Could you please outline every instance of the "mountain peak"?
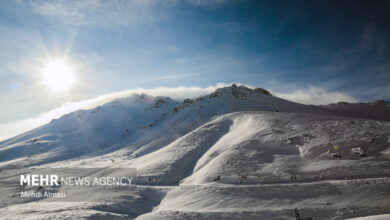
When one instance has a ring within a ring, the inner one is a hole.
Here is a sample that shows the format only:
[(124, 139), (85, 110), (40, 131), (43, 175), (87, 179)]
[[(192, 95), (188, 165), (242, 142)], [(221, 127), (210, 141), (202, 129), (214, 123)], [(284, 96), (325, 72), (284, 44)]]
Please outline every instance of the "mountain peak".
[(235, 98), (238, 99), (243, 98), (247, 98), (252, 95), (260, 93), (261, 94), (268, 95), (272, 96), (270, 92), (269, 91), (262, 88), (256, 88), (252, 89), (242, 85), (237, 86), (236, 84), (232, 84), (231, 86), (219, 88), (215, 90), (216, 91), (212, 93), (208, 96), (211, 98), (219, 97), (219, 96), (227, 94), (231, 95)]

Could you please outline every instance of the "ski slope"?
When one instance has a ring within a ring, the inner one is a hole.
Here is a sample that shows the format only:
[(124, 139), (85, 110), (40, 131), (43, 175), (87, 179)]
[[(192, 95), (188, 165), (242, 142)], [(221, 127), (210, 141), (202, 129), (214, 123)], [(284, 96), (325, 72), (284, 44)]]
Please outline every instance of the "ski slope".
[[(135, 95), (108, 103), (93, 109), (75, 111), (43, 126), (0, 143), (0, 169), (3, 175), (0, 179), (0, 196), (4, 198), (0, 204), (1, 219), (48, 219), (52, 218), (105, 219), (294, 219), (294, 208), (299, 210), (301, 216), (316, 219), (386, 219), (390, 214), (390, 139), (389, 104), (383, 101), (378, 104), (337, 104), (325, 106), (308, 106), (277, 98), (265, 90), (233, 86), (218, 89), (212, 94), (192, 100), (177, 101), (166, 97), (153, 97), (146, 94)], [(14, 195), (19, 189), (6, 179), (30, 167), (91, 167), (110, 168), (114, 167), (137, 168), (138, 174), (134, 185), (129, 188), (80, 190), (76, 188), (67, 189), (67, 193), (75, 198), (89, 198), (89, 202), (50, 202), (32, 200), (27, 202)]]

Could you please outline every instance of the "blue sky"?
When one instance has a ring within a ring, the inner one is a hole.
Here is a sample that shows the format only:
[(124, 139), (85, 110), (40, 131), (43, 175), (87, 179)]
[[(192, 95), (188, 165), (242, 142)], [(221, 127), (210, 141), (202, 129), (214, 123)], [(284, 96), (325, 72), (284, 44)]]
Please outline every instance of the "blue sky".
[[(227, 1), (222, 0), (154, 1), (147, 0), (125, 1), (1, 1), (0, 14), (0, 138), (16, 133), (9, 127), (32, 127), (25, 120), (39, 118), (44, 114), (69, 103), (77, 103), (107, 94), (139, 88), (147, 89), (162, 88), (188, 88), (198, 94), (201, 88), (204, 93), (220, 83), (239, 83), (266, 88), (279, 95), (303, 103), (321, 104), (339, 101), (370, 101), (380, 99), (390, 100), (390, 27), (390, 6), (384, 1)], [(53, 94), (42, 83), (42, 69), (50, 59), (63, 59), (73, 67), (77, 80), (67, 92)]]

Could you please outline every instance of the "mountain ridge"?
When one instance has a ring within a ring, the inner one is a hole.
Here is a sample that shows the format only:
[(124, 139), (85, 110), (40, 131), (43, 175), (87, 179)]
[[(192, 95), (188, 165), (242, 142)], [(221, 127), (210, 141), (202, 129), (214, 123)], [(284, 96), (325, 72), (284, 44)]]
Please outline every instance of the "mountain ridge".
[[(184, 219), (188, 218), (203, 219), (239, 218), (254, 219), (292, 219), (295, 207), (303, 213), (316, 219), (342, 219), (389, 213), (385, 210), (390, 210), (389, 190), (390, 182), (390, 121), (363, 119), (371, 114), (357, 115), (361, 118), (347, 117), (361, 104), (345, 104), (333, 105), (332, 109), (295, 103), (275, 97), (265, 90), (232, 85), (195, 99), (185, 99), (179, 102), (167, 97), (156, 97), (140, 94), (110, 102), (92, 109), (75, 111), (38, 128), (0, 143), (0, 171), (10, 174), (21, 172), (27, 168), (78, 168), (98, 168), (108, 172), (110, 168), (136, 168), (138, 175), (134, 181), (135, 187), (115, 190), (92, 188), (90, 192), (68, 187), (67, 193), (76, 198), (91, 198), (94, 203), (52, 205), (38, 200), (22, 204), (14, 194), (17, 190), (8, 179), (0, 179), (0, 194), (6, 203), (0, 203), (0, 213), (10, 210), (18, 217), (30, 215), (40, 218), (77, 218), (80, 209), (85, 211), (88, 220), (97, 217), (126, 219)], [(371, 107), (387, 112), (387, 102), (381, 102), (376, 105), (367, 105), (364, 111), (370, 113)], [(354, 106), (343, 113), (338, 111), (339, 106)], [(21, 205), (31, 211), (24, 212)], [(38, 206), (43, 208), (37, 211)]]
[[(390, 108), (387, 102), (382, 101), (372, 104), (353, 104), (343, 103), (318, 106), (300, 104), (275, 97), (267, 90), (260, 88), (251, 89), (242, 85), (238, 86), (234, 85), (216, 89), (213, 93), (194, 99), (185, 99), (181, 102), (162, 96), (153, 97), (144, 93), (136, 94), (126, 98), (120, 98), (88, 110), (79, 110), (66, 114), (58, 119), (54, 119), (49, 123), (9, 139), (0, 142), (0, 149), (7, 145), (23, 141), (36, 143), (45, 134), (62, 132), (69, 133), (78, 131), (80, 139), (84, 139), (85, 145), (100, 146), (99, 149), (112, 145), (115, 140), (125, 141), (142, 132), (157, 126), (167, 120), (176, 125), (179, 132), (173, 136), (179, 137), (192, 130), (216, 116), (232, 112), (247, 111), (260, 111), (289, 112), (319, 114), (346, 117), (351, 117), (381, 120), (390, 120)], [(185, 121), (192, 120), (192, 126), (183, 125), (174, 121)], [(363, 112), (358, 110), (361, 105), (365, 108)]]

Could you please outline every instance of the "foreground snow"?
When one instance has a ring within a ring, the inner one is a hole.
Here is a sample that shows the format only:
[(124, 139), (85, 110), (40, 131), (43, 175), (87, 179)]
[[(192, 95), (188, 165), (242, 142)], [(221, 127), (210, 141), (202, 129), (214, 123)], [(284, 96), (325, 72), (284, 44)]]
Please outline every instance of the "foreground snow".
[[(333, 106), (329, 108), (302, 105), (273, 97), (263, 90), (253, 90), (241, 87), (220, 88), (213, 94), (194, 100), (185, 100), (182, 104), (168, 98), (142, 95), (112, 102), (95, 109), (75, 112), (37, 129), (0, 143), (0, 168), (2, 173), (0, 192), (1, 199), (0, 212), (5, 219), (21, 218), (40, 219), (44, 218), (129, 219), (290, 219), (295, 218), (294, 209), (298, 209), (301, 216), (316, 219), (386, 219), (390, 214), (390, 122), (344, 117), (352, 111), (356, 112), (353, 107), (339, 111)], [(88, 198), (88, 202), (53, 202), (21, 200), (16, 193), (20, 189), (6, 179), (17, 174), (25, 168), (34, 167), (122, 167), (137, 168), (139, 173), (134, 186), (123, 188), (92, 188), (86, 191), (75, 188), (65, 189), (74, 198)], [(376, 117), (388, 111), (388, 106), (372, 106)], [(353, 116), (371, 118), (369, 107), (365, 106), (364, 112)]]

